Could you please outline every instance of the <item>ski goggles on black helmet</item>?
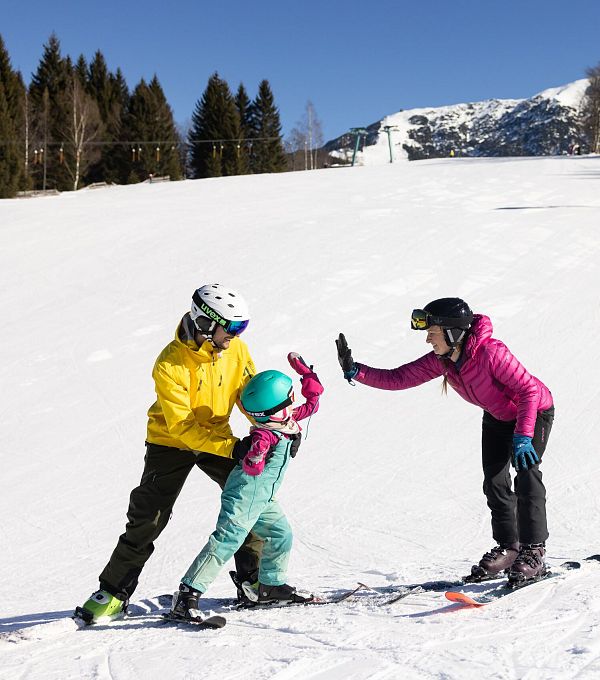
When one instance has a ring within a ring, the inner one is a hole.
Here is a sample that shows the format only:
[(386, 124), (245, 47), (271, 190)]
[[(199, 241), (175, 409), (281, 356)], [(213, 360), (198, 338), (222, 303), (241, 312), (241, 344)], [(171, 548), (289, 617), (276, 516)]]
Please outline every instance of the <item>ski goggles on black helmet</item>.
[(439, 326), (442, 328), (458, 328), (466, 330), (470, 327), (471, 319), (466, 317), (462, 318), (453, 318), (433, 315), (421, 309), (416, 309), (412, 311), (411, 320), (411, 328), (414, 330), (426, 330), (433, 326)]

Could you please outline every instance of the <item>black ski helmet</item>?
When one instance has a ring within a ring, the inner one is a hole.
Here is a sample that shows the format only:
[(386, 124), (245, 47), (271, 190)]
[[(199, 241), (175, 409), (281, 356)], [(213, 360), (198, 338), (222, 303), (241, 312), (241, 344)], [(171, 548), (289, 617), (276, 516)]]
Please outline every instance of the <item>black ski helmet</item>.
[[(451, 348), (455, 348), (464, 338), (473, 321), (473, 313), (467, 303), (459, 298), (440, 298), (429, 303), (421, 310), (414, 310), (413, 315), (413, 328), (426, 329), (435, 325), (439, 326), (443, 329), (446, 342)], [(415, 315), (418, 312), (423, 312), (422, 324), (415, 323)]]

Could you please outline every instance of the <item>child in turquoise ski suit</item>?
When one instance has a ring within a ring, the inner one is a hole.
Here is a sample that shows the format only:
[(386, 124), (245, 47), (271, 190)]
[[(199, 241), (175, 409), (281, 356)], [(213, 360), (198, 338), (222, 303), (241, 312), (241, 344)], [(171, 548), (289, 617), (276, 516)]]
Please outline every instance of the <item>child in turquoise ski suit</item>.
[(230, 474), (221, 495), (221, 508), (214, 531), (183, 577), (171, 611), (172, 617), (201, 622), (202, 616), (198, 609), (198, 599), (216, 577), (223, 566), (239, 548), (250, 530), (265, 541), (259, 566), (258, 592), (246, 583), (244, 590), (252, 599), (271, 602), (279, 600), (300, 601), (307, 599), (285, 583), (288, 562), (292, 544), (292, 530), (275, 496), (282, 482), (291, 457), (295, 456), (300, 443), (301, 431), (298, 421), (310, 416), (318, 410), (319, 398), (323, 388), (317, 376), (297, 353), (289, 353), (288, 359), (291, 366), (301, 376), (302, 392), (306, 402), (292, 410), (293, 392), (291, 379), (277, 371), (267, 371), (262, 374), (276, 374), (287, 381), (285, 406), (277, 412), (267, 416), (263, 413), (251, 413), (244, 400), (246, 389), (251, 390), (253, 382), (260, 381), (262, 373), (257, 374), (242, 393), (242, 406), (255, 417), (263, 416), (251, 430), (247, 442), (247, 453)]

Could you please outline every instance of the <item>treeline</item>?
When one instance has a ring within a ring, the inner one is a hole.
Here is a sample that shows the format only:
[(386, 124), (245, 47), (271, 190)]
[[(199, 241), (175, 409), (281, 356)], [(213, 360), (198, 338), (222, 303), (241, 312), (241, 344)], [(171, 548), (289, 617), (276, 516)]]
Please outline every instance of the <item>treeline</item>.
[(149, 83), (142, 79), (131, 92), (121, 71), (110, 72), (102, 52), (97, 50), (89, 64), (82, 54), (75, 63), (69, 56), (62, 57), (59, 39), (53, 33), (44, 48), (38, 67), (27, 88), (21, 74), (13, 69), (3, 40), (0, 35), (0, 198), (11, 197), (24, 190), (74, 190), (96, 182), (135, 183), (153, 176), (167, 176), (174, 181), (186, 176), (195, 178), (282, 171), (287, 168), (278, 110), (268, 81), (261, 81), (256, 97), (252, 100), (242, 84), (234, 96), (227, 83), (216, 73), (212, 75), (193, 112), (191, 128), (185, 138), (177, 129), (172, 112), (156, 75)]

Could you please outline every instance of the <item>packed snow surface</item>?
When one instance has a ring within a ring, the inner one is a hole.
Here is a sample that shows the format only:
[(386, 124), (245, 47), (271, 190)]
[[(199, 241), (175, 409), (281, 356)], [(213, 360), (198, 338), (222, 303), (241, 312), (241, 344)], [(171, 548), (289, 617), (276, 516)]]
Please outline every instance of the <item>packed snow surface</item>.
[[(480, 411), (452, 393), (442, 396), (439, 380), (403, 393), (379, 391), (342, 380), (333, 339), (343, 330), (358, 361), (391, 368), (426, 353), (425, 334), (409, 330), (410, 310), (441, 296), (460, 296), (494, 321), (496, 335), (554, 392), (557, 418), (542, 466), (548, 493), (549, 565), (600, 552), (597, 347), (600, 340), (600, 158), (559, 157), (528, 159), (455, 159), (87, 190), (55, 197), (0, 201), (1, 433), (0, 677), (36, 679), (239, 678), (290, 680), (600, 678), (600, 565), (586, 562), (579, 571), (541, 583), (481, 609), (458, 609), (438, 593), (410, 596), (391, 606), (377, 606), (382, 596), (367, 592), (338, 605), (241, 612), (226, 610), (233, 588), (225, 569), (204, 598), (205, 608), (226, 614), (229, 624), (218, 632), (161, 625), (152, 615), (158, 594), (172, 591), (213, 528), (219, 507), (219, 488), (199, 471), (193, 471), (134, 593), (134, 611), (151, 614), (77, 631), (67, 615), (97, 587), (97, 578), (124, 527), (129, 491), (138, 483), (143, 464), (146, 411), (154, 398), (151, 368), (158, 353), (170, 340), (196, 286), (218, 280), (240, 290), (251, 305), (252, 321), (245, 336), (259, 369), (287, 370), (286, 353), (295, 349), (315, 366), (327, 390), (279, 495), (296, 534), (288, 582), (327, 596), (364, 582), (375, 589), (463, 575), (493, 543), (480, 470)], [(243, 436), (248, 422), (236, 413), (233, 431)], [(475, 594), (491, 586), (481, 585), (464, 589)]]

